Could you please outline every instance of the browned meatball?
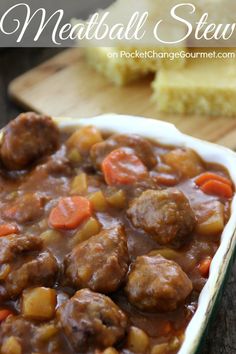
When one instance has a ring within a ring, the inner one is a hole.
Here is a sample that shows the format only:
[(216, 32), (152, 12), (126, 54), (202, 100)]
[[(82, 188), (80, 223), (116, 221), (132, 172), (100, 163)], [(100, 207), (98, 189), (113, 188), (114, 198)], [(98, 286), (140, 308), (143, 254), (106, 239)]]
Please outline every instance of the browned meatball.
[(151, 169), (157, 164), (157, 160), (152, 148), (151, 144), (146, 140), (136, 135), (132, 135), (130, 136), (126, 135), (118, 134), (112, 136), (106, 140), (100, 143), (95, 144), (91, 149), (90, 154), (93, 162), (96, 168), (100, 169), (102, 162), (107, 155), (112, 151), (118, 148), (123, 147), (127, 147), (131, 148), (134, 152), (147, 167)]
[(29, 113), (21, 114), (6, 127), (3, 136), (0, 152), (3, 165), (10, 170), (18, 170), (23, 169), (39, 158), (49, 154), (56, 150), (58, 148), (59, 140), (59, 131), (56, 125), (50, 117), (34, 114), (36, 113)]
[(28, 193), (22, 195), (18, 197), (13, 201), (9, 203), (8, 202), (6, 206), (2, 211), (3, 218), (23, 224), (35, 221), (41, 217), (43, 213), (43, 206), (45, 201), (43, 197), (36, 193)]
[(51, 286), (55, 280), (57, 274), (58, 268), (57, 262), (53, 255), (49, 251), (45, 251), (37, 256), (36, 258), (29, 260), (25, 262), (20, 266), (16, 265), (15, 264), (11, 265), (11, 270), (0, 286), (0, 299), (10, 298), (14, 298), (20, 294), (24, 289), (30, 286)]
[(112, 292), (118, 289), (125, 277), (128, 270), (128, 264), (129, 258), (126, 237), (122, 228), (120, 227), (114, 227), (116, 228), (107, 229), (102, 231), (98, 234), (83, 242), (74, 248), (71, 254), (69, 254), (65, 262), (65, 273), (71, 284), (77, 288), (89, 288), (94, 291), (106, 293)]
[(159, 255), (153, 256), (147, 256), (138, 257), (132, 267), (130, 272), (125, 290), (129, 300), (131, 303), (140, 309), (146, 311), (171, 311), (176, 309), (178, 305), (185, 301), (185, 300), (192, 290), (192, 285), (191, 281), (186, 274), (176, 262), (168, 260)]
[(150, 190), (146, 191), (138, 198), (132, 202), (127, 212), (128, 216), (135, 227), (141, 228), (146, 232), (151, 234), (154, 240), (161, 244), (166, 244), (172, 242), (177, 245), (181, 244), (189, 238), (195, 226), (195, 217), (188, 200), (182, 192), (176, 189), (167, 189), (163, 190), (157, 191)]
[(92, 292), (88, 289), (84, 289), (79, 291), (69, 300), (58, 309), (57, 313), (60, 324), (70, 342), (76, 351), (83, 352), (89, 352), (89, 348), (94, 347), (103, 349), (111, 346), (115, 344), (124, 337), (127, 325), (127, 320), (125, 315), (113, 301), (107, 296), (97, 293)]
[(8, 236), (0, 237), (0, 264), (1, 264), (13, 261), (17, 256), (23, 252), (33, 251), (40, 250), (42, 246), (42, 241), (39, 237), (31, 235), (10, 235)]
[(196, 152), (191, 149), (187, 148), (179, 148), (172, 150), (163, 156), (163, 158), (164, 162), (176, 171), (180, 177), (185, 178), (191, 178), (196, 176), (204, 171), (204, 164), (200, 157), (201, 156), (198, 156)]

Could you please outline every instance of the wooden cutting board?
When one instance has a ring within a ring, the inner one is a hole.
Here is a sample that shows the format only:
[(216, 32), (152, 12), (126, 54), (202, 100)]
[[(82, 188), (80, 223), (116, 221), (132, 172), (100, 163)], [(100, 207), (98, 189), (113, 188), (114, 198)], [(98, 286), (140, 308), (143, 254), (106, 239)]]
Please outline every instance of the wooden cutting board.
[(26, 109), (48, 114), (54, 116), (89, 117), (109, 112), (135, 115), (165, 120), (175, 124), (182, 132), (207, 140), (219, 143), (236, 150), (236, 118), (208, 117), (167, 116), (159, 114), (155, 103), (151, 100), (152, 93), (151, 86), (152, 77), (146, 78), (125, 87), (116, 87), (110, 83), (101, 75), (95, 72), (86, 62), (83, 57), (81, 49), (73, 48), (65, 51), (32, 70), (14, 80), (9, 87), (9, 93), (13, 100)]

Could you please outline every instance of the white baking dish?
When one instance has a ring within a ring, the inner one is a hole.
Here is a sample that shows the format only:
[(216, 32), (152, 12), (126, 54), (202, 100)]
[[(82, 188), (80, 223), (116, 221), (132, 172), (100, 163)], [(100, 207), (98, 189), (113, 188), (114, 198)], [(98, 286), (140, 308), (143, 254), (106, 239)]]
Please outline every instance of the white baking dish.
[[(226, 167), (235, 185), (236, 185), (236, 154), (230, 150), (221, 146), (196, 139), (181, 133), (171, 124), (161, 121), (130, 116), (121, 116), (113, 114), (108, 114), (94, 118), (84, 119), (58, 118), (54, 119), (58, 124), (60, 128), (77, 127), (87, 125), (94, 125), (102, 131), (110, 133), (116, 132), (121, 133), (134, 133), (153, 140), (165, 145), (172, 145), (193, 148), (206, 161), (220, 164)], [(224, 230), (221, 240), (221, 244), (211, 264), (210, 275), (206, 284), (200, 295), (198, 308), (187, 328), (184, 342), (178, 354), (193, 354), (198, 351), (206, 328), (217, 301), (218, 296), (223, 286), (234, 253), (236, 242), (236, 197), (233, 198), (231, 216)]]

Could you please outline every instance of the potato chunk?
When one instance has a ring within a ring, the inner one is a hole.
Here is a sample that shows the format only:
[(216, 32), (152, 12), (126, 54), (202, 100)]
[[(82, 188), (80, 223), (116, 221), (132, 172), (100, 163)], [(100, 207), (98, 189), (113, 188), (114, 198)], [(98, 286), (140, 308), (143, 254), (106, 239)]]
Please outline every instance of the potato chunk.
[(149, 338), (146, 333), (142, 330), (136, 327), (132, 326), (129, 331), (127, 341), (127, 346), (130, 351), (136, 353), (146, 353), (148, 349), (149, 345)]
[(52, 318), (55, 314), (56, 300), (56, 291), (53, 289), (41, 287), (37, 287), (39, 288), (28, 289), (23, 292), (22, 307), (22, 312), (23, 316), (29, 319), (38, 320), (48, 320)]
[(75, 195), (83, 195), (87, 193), (88, 185), (87, 176), (85, 173), (81, 173), (72, 180), (71, 186), (71, 190), (70, 194)]
[(91, 217), (82, 225), (81, 229), (75, 234), (75, 235), (71, 241), (71, 246), (73, 246), (86, 240), (95, 235), (99, 233), (101, 228), (101, 225), (95, 218)]
[(73, 149), (69, 150), (67, 156), (69, 160), (72, 164), (76, 164), (81, 162), (82, 161), (82, 157), (78, 150), (75, 148), (71, 148)]
[(59, 231), (55, 230), (51, 230), (49, 229), (40, 234), (40, 237), (43, 242), (43, 244), (45, 247), (49, 247), (59, 243), (60, 242), (61, 242), (63, 236), (62, 235)]
[(103, 141), (101, 134), (95, 127), (91, 126), (85, 126), (87, 127), (83, 127), (80, 129), (75, 131), (67, 141), (67, 147), (70, 149), (78, 149), (79, 152), (83, 154), (88, 154), (90, 149), (93, 145), (102, 141)]
[(105, 212), (107, 209), (108, 205), (105, 197), (102, 191), (97, 191), (89, 196), (89, 199), (91, 202), (94, 210), (98, 212)]
[(36, 333), (37, 339), (41, 341), (45, 341), (45, 342), (49, 340), (54, 336), (57, 334), (59, 329), (54, 325), (56, 324), (46, 324), (41, 327), (38, 328)]
[(210, 203), (207, 203), (204, 205), (199, 206), (200, 210), (200, 216), (199, 214), (196, 230), (200, 235), (208, 236), (212, 235), (216, 235), (222, 232), (224, 228), (224, 206), (221, 202), (217, 201), (214, 201)]
[(2, 346), (1, 349), (1, 353), (4, 354), (22, 354), (22, 348), (18, 338), (17, 338), (13, 336), (9, 337), (4, 341)]
[(107, 202), (113, 207), (118, 209), (122, 209), (125, 208), (127, 201), (126, 195), (124, 191), (122, 190), (118, 190), (120, 191), (117, 191), (107, 197)]
[(158, 344), (153, 347), (151, 351), (151, 354), (166, 354), (168, 351), (168, 343), (161, 343), (163, 344)]

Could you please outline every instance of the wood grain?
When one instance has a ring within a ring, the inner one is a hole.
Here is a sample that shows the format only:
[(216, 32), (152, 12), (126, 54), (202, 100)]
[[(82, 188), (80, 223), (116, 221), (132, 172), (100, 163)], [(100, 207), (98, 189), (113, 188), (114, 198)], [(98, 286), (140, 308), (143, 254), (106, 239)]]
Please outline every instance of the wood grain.
[(158, 112), (156, 103), (152, 102), (151, 77), (139, 81), (131, 85), (122, 88), (116, 87), (110, 83), (102, 76), (89, 67), (83, 57), (81, 49), (69, 49), (34, 69), (21, 76), (12, 82), (9, 88), (9, 93), (11, 97), (25, 108), (55, 116), (88, 117), (104, 113), (108, 113), (112, 112), (122, 114), (129, 114), (142, 116), (169, 121), (177, 126), (183, 132), (204, 139), (214, 142), (218, 142), (231, 148), (236, 149), (236, 119), (231, 118), (213, 117), (205, 117), (169, 116), (161, 114)]

